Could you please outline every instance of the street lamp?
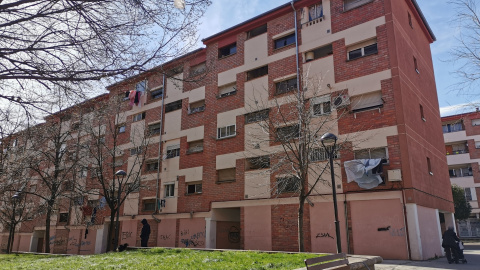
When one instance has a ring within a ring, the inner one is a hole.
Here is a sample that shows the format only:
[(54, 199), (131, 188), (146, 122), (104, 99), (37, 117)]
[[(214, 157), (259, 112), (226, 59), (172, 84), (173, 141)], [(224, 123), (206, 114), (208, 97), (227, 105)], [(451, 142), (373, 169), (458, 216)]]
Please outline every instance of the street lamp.
[[(325, 150), (328, 155), (330, 163), (331, 177), (332, 193), (334, 205), (335, 223), (336, 234), (337, 246), (337, 253), (342, 253), (341, 243), (340, 230), (338, 218), (337, 200), (336, 195), (336, 188), (334, 171), (333, 162), (333, 157), (337, 140), (337, 138), (334, 134), (330, 133), (325, 133), (320, 140)], [(330, 151), (325, 144), (331, 145)]]
[(16, 192), (12, 197), (13, 208), (12, 211), (12, 215), (10, 223), (10, 228), (8, 241), (7, 248), (7, 254), (10, 254), (12, 250), (13, 245), (15, 228), (16, 222), (15, 218), (16, 214), (16, 205), (19, 199), (20, 199), (20, 195), (19, 192)]
[[(122, 184), (124, 178), (127, 174), (125, 171), (121, 170), (120, 170), (115, 173), (115, 174), (117, 178), (119, 186), (118, 185), (117, 200), (117, 210), (116, 208), (117, 213), (115, 231), (115, 235), (114, 248), (116, 249), (118, 246), (118, 240), (119, 226), (119, 222), (120, 204), (121, 186), (121, 182)], [(120, 178), (120, 177), (122, 177), (121, 181)]]

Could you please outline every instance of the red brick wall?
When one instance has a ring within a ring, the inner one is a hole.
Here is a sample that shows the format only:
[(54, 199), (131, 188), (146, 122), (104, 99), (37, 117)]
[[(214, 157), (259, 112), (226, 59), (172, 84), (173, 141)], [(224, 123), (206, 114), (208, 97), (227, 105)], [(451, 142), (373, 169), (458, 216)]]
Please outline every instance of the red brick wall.
[(385, 15), (384, 4), (384, 0), (375, 0), (370, 3), (364, 5), (344, 12), (343, 4), (344, 0), (331, 0), (331, 11), (332, 29), (332, 33), (336, 33), (347, 29), (355, 26), (359, 24), (364, 23)]
[[(298, 204), (293, 204), (291, 205), (272, 205), (272, 250), (277, 251), (287, 251), (294, 252), (299, 250), (298, 241)], [(304, 211), (304, 242), (305, 250), (307, 251), (311, 250), (310, 229), (309, 206), (305, 204)]]

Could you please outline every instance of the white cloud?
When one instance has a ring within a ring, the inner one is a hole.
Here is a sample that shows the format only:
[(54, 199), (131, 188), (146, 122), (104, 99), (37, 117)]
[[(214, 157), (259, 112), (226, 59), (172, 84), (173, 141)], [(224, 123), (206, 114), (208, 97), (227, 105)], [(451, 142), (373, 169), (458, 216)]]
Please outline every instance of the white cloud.
[(466, 103), (449, 106), (443, 107), (440, 108), (440, 113), (441, 117), (449, 116), (453, 115), (466, 113), (475, 111), (480, 105), (480, 100), (476, 100), (478, 101), (473, 101), (470, 103)]

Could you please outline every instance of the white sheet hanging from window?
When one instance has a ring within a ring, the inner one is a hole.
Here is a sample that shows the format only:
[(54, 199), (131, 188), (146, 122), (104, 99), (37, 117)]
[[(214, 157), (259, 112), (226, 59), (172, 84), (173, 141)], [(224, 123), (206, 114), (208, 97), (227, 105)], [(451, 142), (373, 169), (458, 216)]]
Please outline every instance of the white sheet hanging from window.
[(380, 173), (382, 173), (381, 166), (382, 159), (356, 159), (358, 160), (345, 161), (344, 165), (347, 177), (347, 183), (354, 181), (358, 183), (359, 187), (366, 189), (371, 189), (376, 187), (383, 182)]

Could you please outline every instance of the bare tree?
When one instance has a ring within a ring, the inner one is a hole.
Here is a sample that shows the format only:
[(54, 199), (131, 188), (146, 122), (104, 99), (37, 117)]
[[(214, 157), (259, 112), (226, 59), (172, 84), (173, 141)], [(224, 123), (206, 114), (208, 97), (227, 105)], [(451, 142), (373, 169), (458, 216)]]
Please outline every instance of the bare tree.
[[(112, 250), (118, 245), (119, 223), (118, 216), (121, 207), (129, 195), (134, 192), (138, 192), (141, 187), (141, 170), (145, 161), (148, 144), (148, 130), (131, 126), (130, 134), (126, 134), (127, 119), (125, 107), (127, 105), (122, 98), (117, 96), (111, 98), (100, 107), (95, 110), (93, 117), (83, 122), (83, 131), (92, 139), (88, 149), (88, 157), (87, 161), (91, 166), (92, 176), (90, 181), (85, 185), (85, 194), (99, 195), (108, 207), (110, 211), (110, 221), (108, 233), (108, 237), (107, 250)], [(124, 175), (116, 173), (123, 169)], [(112, 246), (112, 237), (115, 241), (113, 248)], [(115, 223), (115, 215), (118, 215)], [(130, 165), (128, 170), (126, 164)]]
[[(274, 176), (274, 182), (270, 184), (271, 196), (280, 197), (298, 197), (298, 243), (300, 252), (305, 251), (304, 244), (304, 205), (309, 202), (307, 198), (313, 194), (318, 195), (322, 185), (332, 188), (330, 182), (330, 165), (326, 162), (328, 155), (320, 141), (321, 136), (327, 132), (335, 132), (338, 119), (344, 114), (345, 110), (339, 106), (335, 111), (331, 100), (343, 93), (321, 90), (321, 79), (303, 79), (302, 83), (304, 91), (298, 90), (298, 79), (294, 78), (277, 84), (275, 88), (267, 91), (255, 91), (256, 95), (248, 104), (249, 113), (245, 117), (246, 124), (256, 122), (258, 130), (245, 134), (247, 143), (252, 146), (250, 150), (247, 149), (247, 155), (255, 157), (247, 158), (247, 166), (251, 168), (268, 168), (267, 173)], [(335, 148), (329, 148), (328, 151), (333, 151), (335, 158), (339, 157), (339, 145)], [(270, 96), (270, 100), (266, 100), (265, 96)]]
[(479, 41), (480, 37), (480, 10), (476, 0), (451, 0), (450, 2), (454, 7), (456, 12), (455, 21), (460, 29), (457, 45), (452, 50), (452, 61), (456, 62), (460, 65), (458, 69), (455, 73), (461, 80), (461, 82), (455, 86), (455, 90), (460, 94), (470, 97), (478, 98), (478, 85), (480, 77), (480, 45)]
[[(141, 71), (185, 53), (196, 43), (196, 27), (200, 18), (209, 4), (210, 0), (186, 0), (183, 8), (175, 8), (172, 0), (147, 0), (143, 1), (125, 0), (77, 0), (73, 1), (27, 0), (0, 1), (0, 26), (2, 37), (0, 43), (0, 100), (2, 104), (16, 104), (21, 106), (28, 112), (33, 108), (45, 110), (44, 104), (48, 103), (50, 96), (57, 93), (53, 90), (58, 87), (71, 98), (78, 97), (84, 99), (88, 91), (90, 82), (113, 76), (130, 76), (136, 72)], [(1, 106), (0, 114), (5, 107)]]

